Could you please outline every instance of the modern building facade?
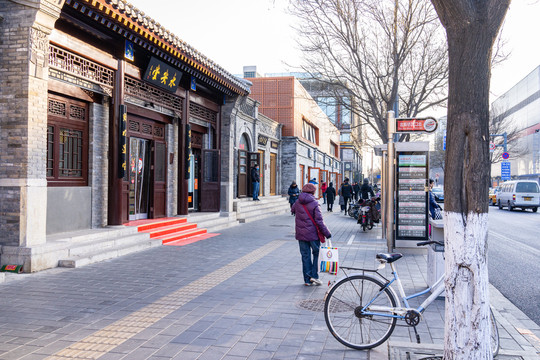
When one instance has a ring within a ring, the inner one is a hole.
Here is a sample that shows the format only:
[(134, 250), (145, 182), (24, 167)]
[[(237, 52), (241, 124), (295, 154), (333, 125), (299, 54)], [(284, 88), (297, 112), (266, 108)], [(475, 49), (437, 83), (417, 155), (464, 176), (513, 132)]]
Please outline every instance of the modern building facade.
[[(239, 157), (233, 150), (242, 144), (259, 157), (258, 161), (277, 171), (262, 174), (270, 179), (264, 184), (266, 193), (279, 192), (277, 168), (272, 159), (279, 159), (281, 127), (267, 118), (257, 118), (255, 102), (247, 99), (250, 84), (233, 76), (124, 0), (63, 1), (42, 0), (24, 1), (0, 0), (0, 154), (0, 245), (3, 251), (14, 247), (27, 272), (55, 266), (32, 260), (34, 256), (47, 243), (47, 235), (124, 224), (132, 220), (188, 214), (192, 211), (217, 212), (232, 208), (232, 198), (242, 193), (229, 170), (236, 168)], [(252, 115), (245, 115), (240, 99), (247, 103)]]
[(304, 76), (303, 78), (299, 78), (300, 82), (330, 120), (340, 131), (340, 158), (342, 162), (342, 166), (341, 173), (353, 182), (362, 182), (363, 175), (362, 140), (362, 128), (357, 116), (351, 110), (353, 107), (353, 98), (342, 86)]
[[(253, 83), (250, 96), (260, 103), (259, 112), (278, 122), (283, 125), (281, 147), (282, 156), (281, 167), (281, 193), (285, 195), (289, 186), (295, 180), (301, 187), (311, 179), (315, 178), (319, 184), (332, 181), (336, 185), (341, 181), (340, 136), (339, 130), (329, 119), (301, 84), (295, 77), (290, 76), (286, 77), (263, 77), (247, 79)], [(318, 195), (322, 196), (319, 189)]]
[[(538, 181), (540, 178), (540, 66), (539, 66), (491, 104), (491, 116), (497, 118), (504, 119), (509, 119), (508, 123), (517, 130), (517, 137), (511, 141), (519, 143), (520, 153), (518, 157), (509, 150), (511, 171), (511, 178), (530, 178)], [(501, 180), (501, 163), (494, 163), (491, 170), (492, 180), (495, 184)], [(500, 133), (506, 130), (501, 129)]]

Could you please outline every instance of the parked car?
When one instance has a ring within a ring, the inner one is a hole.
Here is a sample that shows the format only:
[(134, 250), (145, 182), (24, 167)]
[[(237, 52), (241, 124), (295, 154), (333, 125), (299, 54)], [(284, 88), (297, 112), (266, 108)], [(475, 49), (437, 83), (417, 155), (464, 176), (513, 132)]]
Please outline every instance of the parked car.
[(499, 185), (498, 187), (489, 189), (489, 205), (497, 206), (497, 194), (499, 193), (500, 189)]
[(440, 203), (444, 203), (444, 192), (443, 188), (439, 187), (434, 187), (432, 190), (432, 192), (436, 202)]
[(540, 206), (540, 186), (536, 181), (530, 180), (518, 180), (514, 181), (507, 181), (500, 186), (500, 191), (497, 195), (497, 204), (500, 210), (501, 209), (506, 206), (510, 212), (515, 208), (520, 208), (523, 210), (528, 209), (532, 209), (533, 212), (536, 212)]

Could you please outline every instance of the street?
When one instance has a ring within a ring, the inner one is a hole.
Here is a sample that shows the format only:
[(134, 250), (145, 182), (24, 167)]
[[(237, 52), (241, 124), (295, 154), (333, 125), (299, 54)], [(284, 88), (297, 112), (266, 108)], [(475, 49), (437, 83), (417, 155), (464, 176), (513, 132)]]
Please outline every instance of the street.
[(489, 213), (489, 246), (488, 261), (490, 282), (506, 297), (535, 322), (540, 325), (540, 286), (538, 280), (538, 274), (540, 274), (540, 265), (538, 260), (540, 256), (539, 231), (540, 227), (540, 213), (534, 213), (529, 210), (525, 211), (515, 210), (511, 212), (506, 209), (500, 210), (496, 207), (490, 206)]

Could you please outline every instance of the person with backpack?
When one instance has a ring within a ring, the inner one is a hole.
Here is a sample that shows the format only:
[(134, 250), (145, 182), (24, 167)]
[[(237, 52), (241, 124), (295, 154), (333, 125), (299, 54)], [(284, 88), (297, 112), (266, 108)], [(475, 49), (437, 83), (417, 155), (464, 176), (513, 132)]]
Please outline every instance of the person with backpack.
[(349, 178), (345, 178), (345, 180), (340, 189), (341, 195), (343, 198), (345, 215), (347, 215), (347, 211), (348, 204), (352, 197), (354, 192), (351, 184), (349, 184)]

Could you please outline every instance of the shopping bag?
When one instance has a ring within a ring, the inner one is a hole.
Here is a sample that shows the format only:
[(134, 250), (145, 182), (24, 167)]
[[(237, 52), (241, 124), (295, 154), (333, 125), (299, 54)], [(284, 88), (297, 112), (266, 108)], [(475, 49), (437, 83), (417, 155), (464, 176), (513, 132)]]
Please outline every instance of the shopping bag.
[(321, 246), (319, 250), (319, 272), (324, 272), (328, 273), (332, 275), (336, 275), (338, 270), (338, 250), (336, 247), (332, 247), (332, 243), (329, 239), (325, 246)]
[(442, 213), (441, 212), (439, 208), (435, 208), (434, 215), (433, 219), (438, 220), (443, 219)]

